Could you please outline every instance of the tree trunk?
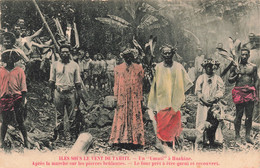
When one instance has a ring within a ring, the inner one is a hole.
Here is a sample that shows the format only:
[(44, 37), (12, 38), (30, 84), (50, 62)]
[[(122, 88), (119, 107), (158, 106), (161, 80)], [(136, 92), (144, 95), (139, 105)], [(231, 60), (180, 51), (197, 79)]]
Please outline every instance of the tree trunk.
[(93, 142), (93, 138), (91, 134), (89, 133), (81, 133), (75, 143), (71, 149), (68, 153), (69, 154), (80, 154), (84, 155), (86, 153)]

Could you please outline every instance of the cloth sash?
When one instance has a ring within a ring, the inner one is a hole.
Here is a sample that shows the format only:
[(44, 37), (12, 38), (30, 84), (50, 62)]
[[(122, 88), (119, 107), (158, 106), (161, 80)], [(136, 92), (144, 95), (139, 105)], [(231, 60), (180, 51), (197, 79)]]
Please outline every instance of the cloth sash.
[(0, 113), (3, 111), (13, 111), (14, 109), (14, 103), (17, 101), (22, 99), (22, 96), (20, 95), (12, 95), (14, 96), (2, 97), (0, 100)]
[(155, 115), (155, 119), (157, 122), (157, 136), (160, 140), (165, 141), (172, 142), (170, 141), (175, 141), (175, 137), (178, 137), (181, 133), (182, 130), (181, 125), (181, 115), (180, 111), (175, 112), (172, 107), (168, 107), (158, 112), (156, 116)]
[(249, 87), (251, 86), (245, 85), (247, 86), (238, 87), (234, 87), (232, 91), (232, 95), (233, 101), (235, 104), (239, 104), (247, 102), (257, 100), (258, 102), (258, 98), (257, 96), (255, 87), (253, 86)]

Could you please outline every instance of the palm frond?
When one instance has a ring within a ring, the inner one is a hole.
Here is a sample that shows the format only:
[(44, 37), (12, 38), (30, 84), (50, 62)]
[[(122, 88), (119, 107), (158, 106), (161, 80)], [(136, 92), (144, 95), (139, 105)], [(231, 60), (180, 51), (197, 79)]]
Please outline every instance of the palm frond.
[(151, 15), (145, 15), (141, 20), (141, 22), (138, 27), (138, 29), (144, 29), (144, 28), (149, 26), (158, 21), (159, 20), (155, 17)]
[(108, 15), (110, 18), (123, 24), (127, 26), (131, 25), (131, 24), (122, 18), (114, 15)]
[(132, 0), (125, 0), (125, 8), (128, 13), (129, 13), (133, 20), (137, 19), (136, 18), (136, 13), (137, 9), (136, 6), (136, 2)]
[(94, 18), (104, 24), (106, 24), (112, 27), (119, 29), (124, 29), (128, 27), (127, 25), (123, 24), (120, 22), (114, 20), (110, 18), (106, 18), (98, 17), (99, 18)]
[(142, 3), (141, 7), (139, 9), (146, 13), (147, 13), (154, 14), (152, 13), (158, 12), (158, 10), (154, 8), (154, 7), (147, 3)]

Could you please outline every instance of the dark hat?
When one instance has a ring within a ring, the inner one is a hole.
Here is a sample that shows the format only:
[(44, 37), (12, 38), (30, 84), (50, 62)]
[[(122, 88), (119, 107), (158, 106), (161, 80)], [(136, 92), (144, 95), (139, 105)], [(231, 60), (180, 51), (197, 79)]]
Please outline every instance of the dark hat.
[(11, 57), (14, 63), (19, 61), (21, 58), (20, 54), (17, 50), (13, 49), (7, 49), (9, 50), (5, 50), (1, 55), (1, 61), (5, 63), (6, 63), (7, 60)]

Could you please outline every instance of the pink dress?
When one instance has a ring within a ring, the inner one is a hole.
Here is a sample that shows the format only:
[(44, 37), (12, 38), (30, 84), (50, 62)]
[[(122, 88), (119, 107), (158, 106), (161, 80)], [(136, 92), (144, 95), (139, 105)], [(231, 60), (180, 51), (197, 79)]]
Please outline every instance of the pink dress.
[(122, 63), (114, 68), (115, 79), (114, 90), (114, 94), (117, 99), (117, 107), (115, 111), (113, 123), (111, 133), (110, 139), (110, 143), (130, 143), (135, 144), (144, 145), (144, 129), (142, 111), (141, 105), (143, 98), (142, 86), (143, 82), (144, 73), (143, 68), (139, 65), (134, 63), (128, 67), (127, 67), (126, 63)]

